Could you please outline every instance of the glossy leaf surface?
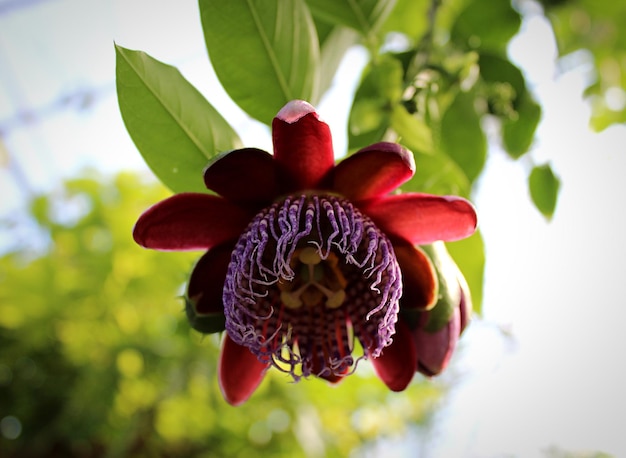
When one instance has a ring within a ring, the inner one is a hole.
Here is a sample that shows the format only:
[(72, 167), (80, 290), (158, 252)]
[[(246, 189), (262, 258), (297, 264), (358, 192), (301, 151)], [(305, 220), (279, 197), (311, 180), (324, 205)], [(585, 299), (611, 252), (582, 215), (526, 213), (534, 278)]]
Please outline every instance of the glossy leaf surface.
[(205, 167), (209, 160), (220, 152), (239, 147), (241, 143), (236, 133), (217, 111), (180, 73), (176, 68), (158, 61), (143, 52), (130, 50), (116, 44), (116, 79), (119, 107), (128, 132), (148, 165), (159, 179), (174, 192), (194, 191), (206, 192), (200, 171)]
[(470, 181), (474, 181), (481, 172), (485, 162), (487, 153), (487, 139), (481, 127), (481, 120), (474, 105), (474, 96), (470, 93), (459, 93), (444, 114), (441, 124), (441, 149), (460, 166)]
[(324, 0), (307, 0), (308, 5), (314, 15), (327, 22), (346, 26), (358, 31), (366, 37), (377, 29), (381, 23), (388, 15), (395, 4), (396, 0), (363, 0), (359, 1), (351, 0), (346, 1)]
[(268, 125), (280, 108), (292, 99), (301, 99), (317, 104), (319, 79), (319, 44), (313, 20), (303, 0), (282, 1), (246, 0), (200, 0), (199, 5), (206, 44), (211, 62), (222, 85), (233, 101), (251, 116)]

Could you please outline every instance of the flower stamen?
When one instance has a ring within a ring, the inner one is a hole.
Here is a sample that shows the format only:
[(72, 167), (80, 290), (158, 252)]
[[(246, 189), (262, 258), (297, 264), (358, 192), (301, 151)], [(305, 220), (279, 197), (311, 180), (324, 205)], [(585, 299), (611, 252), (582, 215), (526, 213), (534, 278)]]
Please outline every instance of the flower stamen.
[[(338, 258), (334, 253), (330, 252), (326, 259), (322, 259), (317, 249), (309, 246), (295, 251), (290, 267), (296, 272), (300, 271), (300, 275), (295, 275), (293, 280), (289, 282), (279, 282), (278, 286), (281, 291), (280, 297), (284, 305), (292, 310), (303, 306), (310, 307), (315, 307), (321, 304), (322, 300), (326, 298), (324, 305), (329, 308), (337, 308), (341, 306), (346, 298), (345, 289), (347, 283), (341, 271), (338, 267)], [(295, 285), (301, 284), (297, 289), (293, 289)]]
[(290, 196), (261, 211), (252, 221), (237, 243), (231, 257), (223, 295), (227, 332), (234, 341), (249, 348), (262, 362), (271, 364), (292, 375), (295, 380), (312, 374), (327, 377), (342, 377), (353, 371), (358, 359), (352, 356), (355, 339), (361, 342), (365, 357), (377, 357), (392, 341), (402, 288), (400, 269), (390, 241), (372, 222), (348, 201), (337, 195), (304, 195)]

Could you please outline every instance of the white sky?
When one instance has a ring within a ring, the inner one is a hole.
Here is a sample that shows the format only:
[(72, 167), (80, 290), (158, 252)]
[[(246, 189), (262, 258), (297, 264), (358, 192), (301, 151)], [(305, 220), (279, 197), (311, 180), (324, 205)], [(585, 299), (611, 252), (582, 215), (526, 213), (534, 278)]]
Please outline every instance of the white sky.
[[(613, 127), (599, 135), (588, 132), (589, 109), (581, 99), (584, 71), (556, 76), (554, 43), (544, 22), (536, 20), (525, 23), (523, 33), (510, 49), (515, 59), (525, 69), (545, 109), (533, 156), (538, 163), (550, 161), (563, 180), (559, 205), (553, 221), (548, 225), (535, 211), (526, 194), (526, 169), (497, 150), (492, 154), (476, 200), (487, 245), (488, 258), (484, 318), (468, 328), (454, 366), (454, 376), (462, 375), (464, 382), (456, 388), (432, 442), (431, 458), (463, 457), (540, 456), (551, 444), (570, 450), (600, 450), (626, 457), (626, 442), (621, 431), (626, 423), (626, 372), (617, 352), (625, 346), (621, 337), (625, 315), (622, 282), (626, 245), (623, 235), (626, 157), (624, 126)], [(177, 2), (54, 0), (0, 16), (0, 128), (9, 124), (17, 111), (45, 109), (57, 103), (61, 94), (96, 87), (98, 97), (88, 110), (51, 110), (42, 121), (14, 127), (3, 140), (32, 191), (46, 189), (87, 164), (106, 170), (128, 168), (148, 171), (125, 131), (115, 100), (113, 40), (124, 47), (143, 50), (161, 60), (178, 66), (237, 129), (246, 145), (270, 148), (267, 130), (248, 120), (218, 86), (207, 60), (195, 0)], [(364, 60), (360, 51), (353, 51), (349, 65), (343, 66), (341, 84), (317, 108), (332, 128), (337, 152), (345, 151), (345, 123), (352, 89)], [(23, 196), (24, 186), (16, 187), (15, 174), (3, 168), (0, 172), (0, 214), (9, 214)], [(510, 339), (501, 337), (500, 327), (510, 331)]]

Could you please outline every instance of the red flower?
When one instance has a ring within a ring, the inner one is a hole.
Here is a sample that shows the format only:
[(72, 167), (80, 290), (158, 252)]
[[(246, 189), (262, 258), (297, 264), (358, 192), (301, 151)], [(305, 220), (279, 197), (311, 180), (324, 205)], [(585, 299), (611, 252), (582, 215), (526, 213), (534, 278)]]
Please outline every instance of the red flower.
[(462, 198), (414, 193), (389, 194), (413, 175), (415, 168), (412, 153), (396, 144), (384, 142), (368, 146), (335, 165), (330, 130), (308, 102), (291, 101), (277, 115), (272, 124), (274, 155), (255, 148), (237, 149), (217, 157), (204, 171), (205, 186), (220, 195), (185, 193), (172, 196), (147, 210), (139, 219), (133, 233), (136, 242), (145, 247), (164, 250), (208, 249), (193, 269), (187, 291), (187, 312), (193, 327), (204, 332), (226, 331), (218, 370), (221, 389), (227, 402), (236, 405), (245, 401), (256, 388), (271, 365), (295, 378), (314, 375), (336, 383), (357, 368), (353, 352), (357, 340), (363, 348), (363, 357), (370, 358), (378, 375), (391, 390), (404, 390), (419, 366), (413, 331), (399, 314), (400, 310), (427, 310), (435, 306), (438, 281), (432, 262), (417, 245), (464, 238), (474, 232), (477, 220), (473, 206)]

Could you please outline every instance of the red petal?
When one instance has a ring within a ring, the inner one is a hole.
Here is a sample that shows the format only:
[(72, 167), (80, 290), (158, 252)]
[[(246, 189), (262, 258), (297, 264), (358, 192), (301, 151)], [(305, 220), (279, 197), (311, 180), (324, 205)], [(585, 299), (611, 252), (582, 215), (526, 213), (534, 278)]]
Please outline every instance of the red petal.
[(211, 249), (200, 258), (195, 265), (191, 274), (187, 290), (187, 297), (193, 302), (195, 311), (198, 314), (223, 313), (223, 308), (222, 295), (228, 266), (233, 248), (232, 242), (226, 244), (222, 244)]
[(403, 293), (400, 302), (403, 307), (413, 308), (425, 310), (432, 308), (437, 302), (438, 284), (437, 275), (434, 266), (428, 257), (420, 248), (407, 244), (395, 244), (394, 249), (402, 274)]
[(173, 196), (154, 205), (141, 215), (133, 230), (133, 236), (136, 242), (143, 247), (164, 250), (183, 250), (208, 249), (229, 240), (237, 238), (251, 220), (254, 215), (222, 198), (200, 193), (181, 193)]
[(232, 151), (219, 156), (205, 169), (204, 176), (205, 185), (225, 198), (235, 202), (248, 203), (267, 203), (272, 201), (278, 193), (276, 182), (275, 165), (272, 155), (263, 150), (252, 148), (245, 148)]
[(290, 192), (299, 190), (329, 188), (328, 178), (329, 172), (334, 166), (334, 159), (330, 129), (327, 124), (319, 120), (317, 114), (312, 106), (305, 102), (296, 100), (290, 102), (282, 108), (274, 119), (272, 125), (274, 156), (279, 172), (279, 180), (282, 192)]
[(225, 400), (230, 404), (234, 406), (242, 404), (251, 396), (263, 379), (268, 365), (261, 363), (253, 353), (247, 348), (236, 343), (226, 334), (223, 343), (218, 369), (218, 378), (221, 391)]
[(414, 193), (407, 193), (388, 196), (361, 204), (362, 211), (372, 218), (379, 228), (390, 237), (405, 240), (412, 244), (428, 244), (438, 240), (450, 241), (462, 239), (470, 235), (475, 231), (477, 224), (477, 216), (474, 208), (470, 202), (460, 197), (450, 196), (442, 196)]
[(323, 379), (330, 383), (331, 384), (335, 385), (339, 383), (345, 379), (345, 376), (337, 375), (319, 375), (318, 377)]
[(394, 143), (380, 142), (362, 149), (340, 162), (335, 168), (333, 189), (353, 201), (365, 200), (384, 195), (392, 191), (412, 177), (415, 171), (415, 162), (411, 152)]
[(398, 392), (404, 390), (411, 381), (416, 370), (417, 360), (416, 350), (410, 330), (404, 322), (400, 321), (396, 323), (396, 333), (394, 336), (392, 344), (384, 348), (381, 354), (378, 358), (372, 358), (371, 361), (374, 369), (379, 378), (385, 383), (390, 390)]
[(460, 332), (460, 312), (459, 308), (455, 308), (452, 316), (448, 324), (438, 331), (431, 333), (419, 328), (413, 332), (414, 343), (417, 348), (418, 358), (418, 371), (428, 376), (433, 376), (438, 374), (444, 370), (447, 366), (456, 346)]

